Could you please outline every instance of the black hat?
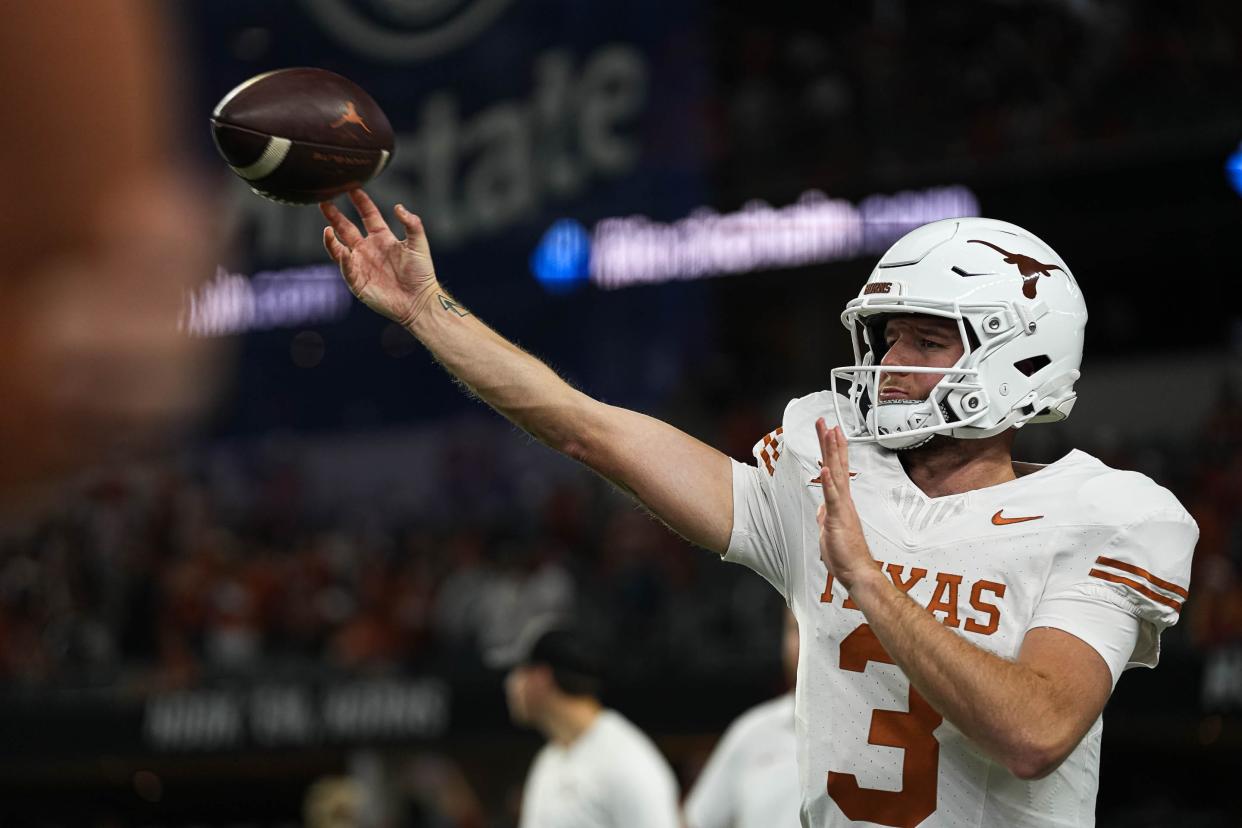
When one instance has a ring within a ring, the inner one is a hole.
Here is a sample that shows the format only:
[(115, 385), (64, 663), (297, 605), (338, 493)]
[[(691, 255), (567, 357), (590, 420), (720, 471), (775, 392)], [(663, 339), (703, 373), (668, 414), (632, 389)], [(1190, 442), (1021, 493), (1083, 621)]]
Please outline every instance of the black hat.
[(562, 689), (567, 692), (597, 692), (603, 673), (599, 647), (570, 625), (566, 619), (558, 617), (539, 617), (529, 622), (508, 646), (488, 652), (487, 661), (493, 667), (507, 669), (521, 665), (547, 665), (552, 669)]

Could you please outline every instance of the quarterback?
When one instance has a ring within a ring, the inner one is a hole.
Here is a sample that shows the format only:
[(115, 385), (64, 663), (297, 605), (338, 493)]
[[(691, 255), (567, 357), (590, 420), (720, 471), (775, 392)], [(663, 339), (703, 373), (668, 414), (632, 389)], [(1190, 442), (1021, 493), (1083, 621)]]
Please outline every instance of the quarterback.
[(486, 326), (451, 297), (437, 280), (421, 221), (398, 204), (394, 212), (406, 238), (397, 239), (365, 192), (351, 192), (363, 229), (326, 202), (324, 244), (355, 296), (413, 333), (443, 365), (485, 401), (539, 440), (587, 465), (628, 491), (679, 534), (761, 574), (782, 594), (797, 619), (801, 638), (794, 717), (804, 826), (1093, 826), (1104, 706), (1124, 668), (1157, 663), (1161, 630), (1176, 622), (1187, 593), (1197, 527), (1174, 496), (1143, 475), (1111, 468), (1078, 450), (1043, 468), (1013, 461), (1011, 449), (1019, 427), (1064, 419), (1074, 404), (1087, 314), (1083, 297), (1067, 265), (1048, 245), (1018, 226), (987, 219), (951, 219), (919, 227), (892, 245), (840, 317), (853, 341), (855, 365), (834, 369), (832, 388), (790, 402), (779, 427), (755, 445), (756, 465), (742, 465), (664, 422), (594, 400)]

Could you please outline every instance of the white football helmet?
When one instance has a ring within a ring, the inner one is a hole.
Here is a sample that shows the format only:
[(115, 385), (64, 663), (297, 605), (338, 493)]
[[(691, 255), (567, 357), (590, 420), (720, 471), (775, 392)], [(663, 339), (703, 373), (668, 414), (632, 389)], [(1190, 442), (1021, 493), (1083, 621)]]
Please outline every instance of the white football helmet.
[[(831, 371), (834, 388), (841, 379), (849, 384), (849, 398), (862, 416), (842, 418), (839, 395), (834, 395), (838, 421), (847, 427), (849, 441), (874, 442), (891, 449), (915, 448), (941, 433), (957, 438), (983, 438), (1033, 422), (1052, 422), (1067, 418), (1075, 400), (1074, 384), (1079, 377), (1087, 310), (1081, 293), (1065, 262), (1042, 240), (1012, 223), (983, 218), (959, 218), (933, 222), (913, 230), (893, 244), (878, 263), (858, 297), (848, 303), (840, 319), (851, 334), (856, 364)], [(880, 366), (885, 351), (884, 324), (890, 314), (927, 314), (957, 321), (964, 356), (951, 368), (923, 366)], [(883, 373), (944, 373), (926, 400), (893, 400), (876, 404)]]

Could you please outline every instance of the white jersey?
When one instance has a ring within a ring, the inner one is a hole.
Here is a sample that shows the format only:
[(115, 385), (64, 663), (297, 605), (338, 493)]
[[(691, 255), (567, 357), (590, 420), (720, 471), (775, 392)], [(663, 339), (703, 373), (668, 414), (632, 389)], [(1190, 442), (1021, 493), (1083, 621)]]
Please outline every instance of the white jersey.
[(519, 828), (633, 828), (638, 825), (653, 828), (679, 828), (677, 781), (668, 762), (645, 734), (615, 711), (603, 710), (587, 730), (566, 748), (549, 742), (538, 753), (525, 783)]
[[(1020, 780), (991, 760), (917, 693), (877, 642), (864, 617), (819, 559), (816, 511), (822, 501), (815, 419), (835, 423), (831, 392), (823, 391), (789, 403), (782, 426), (755, 446), (758, 467), (734, 463), (734, 529), (725, 559), (752, 567), (782, 593), (798, 620), (801, 651), (797, 681), (796, 718), (803, 826), (1093, 826), (1102, 726), (1098, 719), (1064, 763), (1043, 780)], [(1197, 526), (1172, 494), (1141, 474), (1114, 470), (1079, 450), (1010, 482), (956, 495), (930, 499), (909, 481), (896, 454), (872, 444), (853, 444), (849, 450), (851, 490), (871, 552), (895, 584), (969, 642), (1005, 658), (1016, 658), (1026, 632), (1035, 627), (1059, 627), (1094, 647), (1107, 661), (1115, 681), (1126, 665), (1156, 665), (1161, 630), (1177, 621), (1187, 590)]]
[(794, 695), (789, 693), (754, 707), (735, 720), (724, 733), (687, 798), (684, 812), (687, 828), (794, 828), (798, 825), (801, 797), (797, 768), (794, 723)]

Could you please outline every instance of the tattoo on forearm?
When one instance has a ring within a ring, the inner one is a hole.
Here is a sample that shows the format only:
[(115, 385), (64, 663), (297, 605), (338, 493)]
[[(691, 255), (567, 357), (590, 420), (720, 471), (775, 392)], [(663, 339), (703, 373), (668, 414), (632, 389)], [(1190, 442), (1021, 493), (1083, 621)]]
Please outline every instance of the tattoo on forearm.
[(438, 299), (443, 309), (450, 311), (461, 317), (465, 317), (471, 315), (470, 311), (452, 299), (442, 294), (437, 294)]

